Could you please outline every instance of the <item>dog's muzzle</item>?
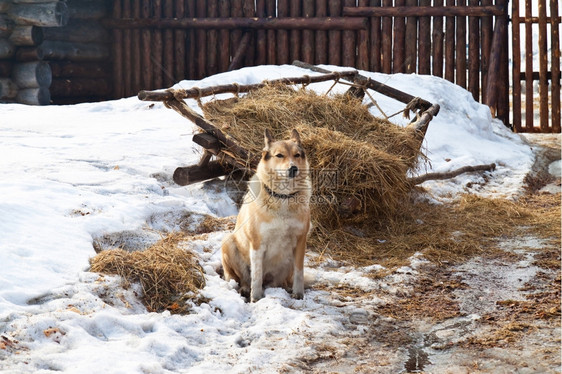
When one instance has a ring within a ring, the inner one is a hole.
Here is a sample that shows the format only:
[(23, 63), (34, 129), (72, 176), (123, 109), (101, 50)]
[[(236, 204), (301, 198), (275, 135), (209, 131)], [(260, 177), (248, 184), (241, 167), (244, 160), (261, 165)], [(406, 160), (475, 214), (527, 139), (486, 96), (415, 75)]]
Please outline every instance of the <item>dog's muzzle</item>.
[(288, 170), (288, 174), (289, 178), (293, 178), (297, 175), (298, 171), (298, 167), (294, 166), (291, 166)]

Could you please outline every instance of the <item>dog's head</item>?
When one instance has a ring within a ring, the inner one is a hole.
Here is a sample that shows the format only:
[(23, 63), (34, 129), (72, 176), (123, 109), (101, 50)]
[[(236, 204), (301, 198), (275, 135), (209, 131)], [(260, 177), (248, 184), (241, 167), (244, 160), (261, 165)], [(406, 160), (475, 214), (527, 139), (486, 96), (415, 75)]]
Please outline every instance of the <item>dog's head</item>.
[(275, 141), (270, 131), (266, 129), (264, 135), (265, 146), (262, 153), (262, 157), (258, 166), (258, 174), (261, 181), (274, 191), (284, 194), (289, 194), (297, 191), (305, 186), (304, 181), (308, 179), (309, 168), (305, 151), (302, 146), (300, 136), (297, 130), (293, 129), (290, 140)]

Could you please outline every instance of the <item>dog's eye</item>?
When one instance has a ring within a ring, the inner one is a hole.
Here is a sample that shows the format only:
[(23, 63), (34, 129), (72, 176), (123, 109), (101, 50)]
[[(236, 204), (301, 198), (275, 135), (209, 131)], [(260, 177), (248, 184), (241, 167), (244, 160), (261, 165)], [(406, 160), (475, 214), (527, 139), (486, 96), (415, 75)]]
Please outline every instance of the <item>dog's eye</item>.
[(276, 157), (278, 158), (282, 158), (285, 156), (282, 154), (277, 154)]
[(295, 158), (299, 158), (302, 156), (298, 153), (294, 155)]

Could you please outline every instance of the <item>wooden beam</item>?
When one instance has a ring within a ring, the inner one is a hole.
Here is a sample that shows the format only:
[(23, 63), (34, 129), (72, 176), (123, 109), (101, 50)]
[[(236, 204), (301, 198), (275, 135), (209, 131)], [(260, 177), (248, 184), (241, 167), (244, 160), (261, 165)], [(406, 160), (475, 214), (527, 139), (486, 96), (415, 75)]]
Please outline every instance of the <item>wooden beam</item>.
[(384, 6), (380, 7), (344, 7), (343, 16), (366, 17), (397, 17), (420, 16), (457, 16), (461, 17), (466, 16), (482, 17), (489, 16), (500, 16), (504, 14), (503, 7), (497, 6), (446, 6), (448, 7), (440, 6)]

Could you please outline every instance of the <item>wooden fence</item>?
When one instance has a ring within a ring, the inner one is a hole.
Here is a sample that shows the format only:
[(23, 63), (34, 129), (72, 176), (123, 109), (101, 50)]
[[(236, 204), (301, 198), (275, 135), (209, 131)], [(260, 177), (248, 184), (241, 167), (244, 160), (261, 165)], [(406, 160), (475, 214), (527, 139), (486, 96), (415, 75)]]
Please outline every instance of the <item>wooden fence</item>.
[(182, 79), (195, 79), (244, 66), (268, 64), (286, 64), (298, 59), (313, 64), (333, 64), (386, 73), (414, 73), (440, 76), (469, 90), (475, 98), (489, 104), (495, 114), (508, 125), (509, 119), (507, 0), (146, 0), (114, 0), (113, 17), (104, 23), (113, 30), (114, 81), (121, 83), (115, 85), (114, 97), (122, 97), (136, 94), (140, 90), (168, 87)]

